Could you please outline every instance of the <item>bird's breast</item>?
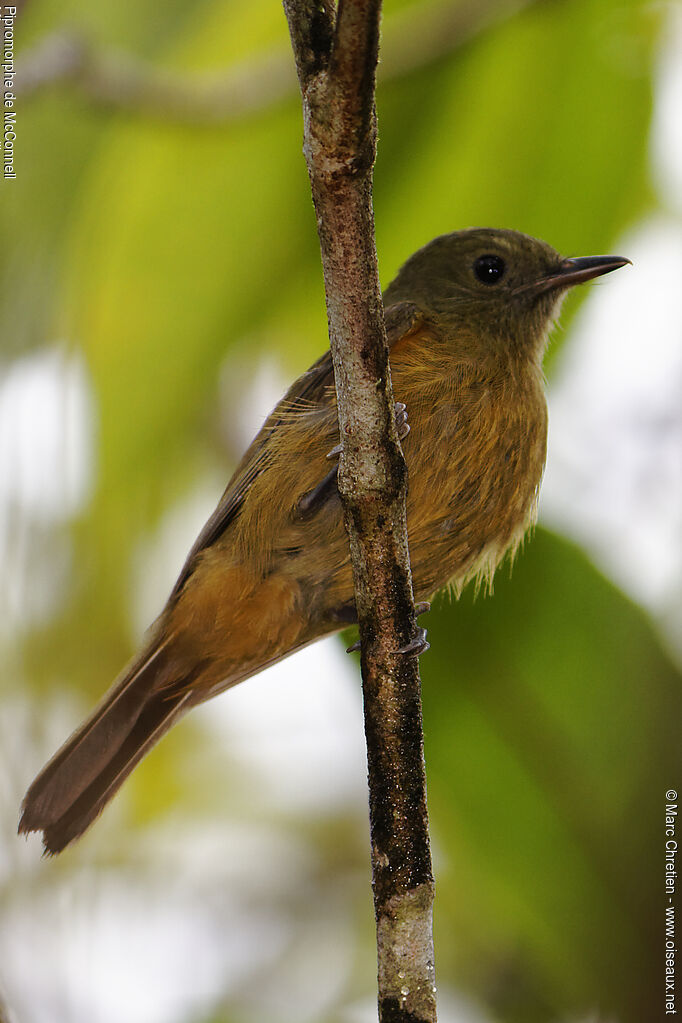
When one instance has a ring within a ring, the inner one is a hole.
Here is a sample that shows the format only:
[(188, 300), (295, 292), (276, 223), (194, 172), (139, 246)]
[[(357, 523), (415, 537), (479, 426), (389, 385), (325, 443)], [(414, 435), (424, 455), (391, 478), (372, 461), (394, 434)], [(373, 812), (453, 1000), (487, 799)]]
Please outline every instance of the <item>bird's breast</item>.
[(418, 400), (408, 407), (412, 431), (403, 444), (409, 472), (408, 497), (408, 527), (415, 589), (420, 600), (450, 582), (458, 591), (470, 577), (488, 582), (507, 551), (515, 549), (535, 519), (538, 491), (545, 463), (547, 426), (546, 404), (540, 383), (531, 379), (515, 383), (474, 381), (468, 386), (461, 381), (440, 399), (426, 406)]

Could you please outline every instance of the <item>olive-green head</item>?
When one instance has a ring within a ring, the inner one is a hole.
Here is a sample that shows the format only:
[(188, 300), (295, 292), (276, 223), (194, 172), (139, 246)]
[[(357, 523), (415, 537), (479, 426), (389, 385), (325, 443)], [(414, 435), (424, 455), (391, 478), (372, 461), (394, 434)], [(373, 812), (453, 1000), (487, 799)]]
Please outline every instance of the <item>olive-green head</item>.
[(567, 290), (573, 286), (621, 267), (630, 261), (622, 257), (608, 256), (564, 258), (546, 243), (519, 232), (505, 229), (474, 228), (439, 236), (409, 258), (384, 294), (386, 304), (402, 300), (413, 301), (451, 331), (465, 330), (487, 346), (510, 348), (535, 357), (542, 355), (547, 335)]

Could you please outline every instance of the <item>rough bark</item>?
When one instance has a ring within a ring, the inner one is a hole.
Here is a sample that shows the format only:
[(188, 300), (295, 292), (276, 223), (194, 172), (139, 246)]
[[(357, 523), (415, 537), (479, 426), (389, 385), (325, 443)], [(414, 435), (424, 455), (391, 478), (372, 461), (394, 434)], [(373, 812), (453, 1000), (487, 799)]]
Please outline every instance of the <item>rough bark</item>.
[(411, 643), (417, 633), (408, 550), (405, 509), (407, 473), (396, 430), (375, 244), (371, 189), (376, 146), (375, 76), (378, 53), (380, 0), (341, 0), (337, 13), (330, 2), (284, 0), (303, 100), (304, 145), (320, 237), (342, 444), (339, 471), (339, 486), (349, 538), (359, 622), (368, 761), (371, 847), (379, 968), (379, 1017), (382, 1023), (432, 1023), (436, 1018), (432, 929), (433, 882), (428, 833), (418, 657), (400, 651)]

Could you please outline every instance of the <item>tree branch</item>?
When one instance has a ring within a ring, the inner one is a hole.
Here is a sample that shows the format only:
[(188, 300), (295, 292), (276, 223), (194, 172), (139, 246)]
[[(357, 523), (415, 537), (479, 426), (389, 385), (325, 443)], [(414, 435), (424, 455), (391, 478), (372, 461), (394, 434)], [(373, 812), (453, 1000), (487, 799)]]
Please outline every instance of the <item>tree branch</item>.
[(419, 671), (416, 657), (399, 652), (415, 638), (416, 630), (405, 516), (406, 468), (397, 436), (375, 246), (371, 188), (376, 147), (375, 76), (378, 54), (380, 0), (341, 0), (335, 22), (331, 7), (311, 0), (284, 0), (303, 99), (304, 145), (320, 237), (342, 444), (338, 481), (349, 538), (360, 632), (369, 782), (371, 845), (379, 970), (379, 1018), (384, 1023), (433, 1023), (436, 1018), (433, 949), (431, 926), (433, 887), (426, 804)]

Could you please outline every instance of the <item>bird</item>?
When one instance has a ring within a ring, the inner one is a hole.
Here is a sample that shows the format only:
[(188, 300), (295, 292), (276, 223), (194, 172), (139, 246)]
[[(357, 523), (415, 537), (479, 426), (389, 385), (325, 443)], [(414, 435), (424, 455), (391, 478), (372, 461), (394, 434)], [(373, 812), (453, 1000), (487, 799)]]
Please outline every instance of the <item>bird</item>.
[[(88, 717), (37, 775), (23, 800), (19, 833), (42, 832), (45, 854), (57, 854), (86, 831), (144, 755), (188, 710), (309, 644), (357, 621), (348, 545), (336, 480), (340, 442), (331, 356), (329, 350), (287, 390), (251, 443), (188, 555), (163, 610), (148, 631), (141, 649)], [(539, 489), (545, 465), (548, 420), (542, 363), (549, 335), (568, 289), (630, 263), (618, 256), (562, 257), (547, 243), (510, 229), (472, 228), (440, 235), (407, 259), (383, 295), (397, 428), (408, 470), (407, 523), (415, 600), (421, 603), (447, 585), (458, 594), (469, 581), (488, 585), (505, 555), (513, 555), (536, 518)]]

